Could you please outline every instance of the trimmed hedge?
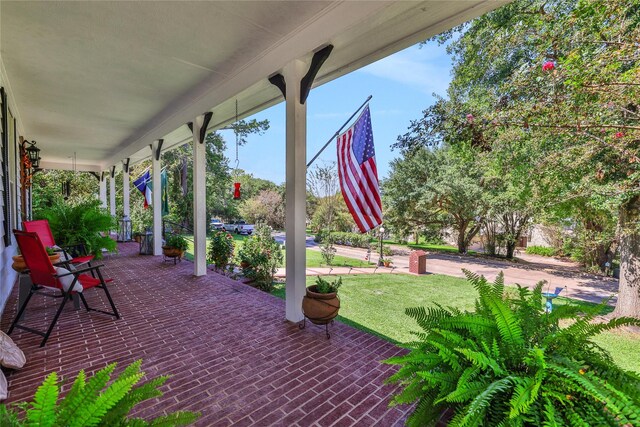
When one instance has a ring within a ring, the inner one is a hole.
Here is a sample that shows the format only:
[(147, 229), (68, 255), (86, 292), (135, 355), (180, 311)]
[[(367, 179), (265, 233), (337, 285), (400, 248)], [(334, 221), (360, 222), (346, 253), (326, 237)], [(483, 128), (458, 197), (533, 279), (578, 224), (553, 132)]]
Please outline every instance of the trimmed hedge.
[(557, 250), (551, 247), (537, 246), (529, 246), (525, 249), (527, 254), (532, 254), (550, 257), (554, 256), (557, 254)]
[[(334, 244), (362, 248), (369, 248), (370, 244), (370, 238), (369, 234), (363, 234), (347, 232), (330, 232)], [(315, 235), (314, 241), (317, 243), (321, 243), (324, 239), (327, 233), (320, 232)]]

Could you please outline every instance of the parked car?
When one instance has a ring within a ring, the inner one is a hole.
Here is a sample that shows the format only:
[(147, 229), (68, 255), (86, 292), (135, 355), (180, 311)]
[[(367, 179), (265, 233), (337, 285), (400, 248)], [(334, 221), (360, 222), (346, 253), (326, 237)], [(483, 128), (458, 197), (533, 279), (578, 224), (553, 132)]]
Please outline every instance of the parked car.
[(244, 234), (251, 235), (254, 229), (254, 225), (248, 224), (244, 220), (240, 220), (229, 223), (225, 223), (223, 229), (229, 232), (233, 232), (237, 234)]
[(210, 223), (210, 227), (212, 231), (221, 230), (225, 229), (224, 228), (224, 223), (218, 218), (212, 218)]

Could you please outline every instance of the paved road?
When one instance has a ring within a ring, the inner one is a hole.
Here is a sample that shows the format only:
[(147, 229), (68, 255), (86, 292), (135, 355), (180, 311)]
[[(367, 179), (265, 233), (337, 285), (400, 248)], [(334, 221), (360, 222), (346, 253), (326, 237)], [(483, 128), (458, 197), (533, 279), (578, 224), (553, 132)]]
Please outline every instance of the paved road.
[[(598, 302), (606, 298), (613, 297), (611, 303), (615, 303), (618, 289), (618, 281), (614, 279), (582, 273), (576, 263), (568, 262), (544, 257), (522, 254), (518, 256), (522, 261), (517, 263), (502, 260), (486, 259), (482, 257), (466, 256), (443, 253), (430, 253), (427, 262), (427, 272), (433, 274), (442, 274), (457, 277), (464, 277), (463, 269), (483, 275), (492, 281), (502, 271), (508, 284), (518, 284), (531, 287), (540, 281), (547, 281), (546, 289), (552, 291), (557, 287), (564, 287), (562, 295), (587, 301)], [(408, 255), (393, 255), (393, 269), (377, 268), (348, 268), (335, 266), (331, 268), (307, 268), (307, 275), (330, 274), (337, 274), (408, 273), (409, 259)], [(338, 255), (364, 260), (368, 252), (364, 249), (341, 246), (336, 246)], [(313, 250), (320, 250), (311, 237), (307, 238), (307, 247)], [(379, 255), (372, 253), (372, 260), (376, 261)], [(284, 269), (280, 269), (279, 275), (284, 277)], [(283, 235), (278, 238), (284, 240)]]

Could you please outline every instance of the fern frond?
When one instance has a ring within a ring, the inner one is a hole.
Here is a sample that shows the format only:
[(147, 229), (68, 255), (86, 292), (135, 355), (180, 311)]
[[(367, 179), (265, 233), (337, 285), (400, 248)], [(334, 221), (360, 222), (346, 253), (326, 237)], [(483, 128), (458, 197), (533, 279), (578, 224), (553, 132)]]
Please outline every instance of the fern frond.
[(492, 290), (493, 296), (497, 298), (502, 299), (504, 294), (504, 274), (501, 270), (496, 277), (492, 286)]
[(150, 427), (169, 427), (182, 426), (190, 424), (196, 421), (199, 417), (201, 413), (185, 412), (176, 412), (169, 415), (157, 418), (151, 421), (149, 424)]
[(0, 426), (7, 427), (22, 427), (23, 425), (19, 418), (17, 414), (13, 411), (8, 410), (4, 404), (0, 404)]
[(124, 419), (128, 413), (132, 410), (134, 406), (146, 400), (161, 396), (164, 394), (158, 389), (165, 383), (169, 377), (167, 376), (160, 376), (152, 379), (134, 388), (125, 396), (121, 399), (110, 409), (107, 412), (99, 424), (105, 427), (109, 427), (115, 424), (117, 420)]
[(494, 316), (498, 330), (503, 340), (509, 345), (515, 347), (521, 347), (524, 345), (523, 332), (518, 320), (514, 315), (514, 314), (505, 303), (489, 294), (481, 295), (481, 299), (484, 300)]
[(518, 380), (511, 399), (509, 403), (511, 408), (509, 415), (510, 418), (514, 418), (526, 412), (534, 401), (538, 398), (538, 393), (542, 383), (539, 378), (531, 377), (525, 377)]
[(462, 417), (459, 422), (459, 426), (472, 425), (477, 425), (477, 423), (472, 423), (473, 420), (481, 419), (484, 412), (491, 403), (492, 397), (497, 394), (506, 392), (510, 387), (512, 383), (512, 378), (508, 375), (507, 377), (497, 380), (485, 387), (484, 391), (477, 396), (461, 413)]
[(63, 401), (62, 407), (57, 420), (58, 424), (66, 426), (70, 424), (80, 408), (84, 408), (89, 406), (96, 400), (99, 393), (104, 388), (111, 377), (111, 375), (117, 364), (113, 363), (95, 373), (84, 386), (82, 392), (74, 395), (70, 398)]
[(428, 332), (434, 326), (440, 323), (444, 319), (451, 316), (451, 313), (441, 307), (412, 307), (404, 309), (407, 316), (414, 318), (419, 326)]
[(453, 391), (444, 397), (434, 403), (446, 402), (457, 403), (462, 403), (473, 399), (483, 392), (487, 388), (488, 382), (486, 381), (474, 381), (476, 382), (465, 383), (463, 384), (459, 383), (457, 388)]
[(79, 409), (70, 424), (70, 427), (85, 427), (96, 426), (107, 412), (111, 408), (131, 390), (133, 386), (143, 377), (143, 373), (139, 373), (127, 376), (121, 375), (112, 383), (109, 386), (94, 402)]
[(481, 352), (477, 351), (473, 351), (468, 349), (462, 348), (456, 348), (456, 351), (464, 355), (466, 359), (470, 361), (474, 365), (479, 367), (484, 370), (491, 368), (494, 374), (499, 375), (503, 374), (505, 372), (503, 368), (499, 365), (498, 361), (492, 358)]
[(55, 421), (55, 410), (58, 398), (59, 389), (58, 388), (58, 378), (55, 371), (46, 377), (42, 385), (38, 387), (34, 397), (34, 400), (31, 404), (31, 408), (27, 411), (26, 418), (26, 422), (28, 426), (46, 427), (53, 426)]

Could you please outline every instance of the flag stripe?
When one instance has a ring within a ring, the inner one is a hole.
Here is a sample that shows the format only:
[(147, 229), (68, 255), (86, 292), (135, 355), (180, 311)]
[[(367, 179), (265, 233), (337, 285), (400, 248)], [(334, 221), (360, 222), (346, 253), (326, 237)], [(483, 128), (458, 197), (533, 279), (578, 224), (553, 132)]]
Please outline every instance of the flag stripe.
[(348, 169), (348, 176), (351, 180), (353, 184), (359, 191), (355, 191), (353, 194), (369, 228), (370, 229), (375, 227), (374, 223), (371, 219), (371, 205), (368, 199), (367, 190), (364, 185), (363, 180), (362, 172), (358, 166), (357, 160), (354, 159), (352, 155), (352, 150), (346, 150)]
[(347, 135), (346, 133), (340, 136), (343, 138), (338, 137), (338, 164), (339, 180), (344, 200), (358, 227), (361, 231), (366, 229), (364, 222), (365, 222), (363, 217), (359, 210), (355, 208), (355, 201), (353, 197), (352, 192), (349, 186), (350, 182), (345, 178), (346, 170), (346, 166), (344, 160), (344, 154), (348, 148), (347, 139)]
[[(361, 168), (355, 170), (360, 174), (359, 183), (361, 190), (365, 197), (363, 197), (367, 205), (367, 212), (369, 215), (374, 217), (376, 222), (381, 222), (382, 213), (381, 215), (379, 196), (377, 190), (377, 179), (372, 180), (367, 169), (369, 164), (372, 159), (369, 159), (362, 164)], [(372, 189), (377, 191), (372, 192)], [(364, 185), (366, 180), (366, 186)]]

